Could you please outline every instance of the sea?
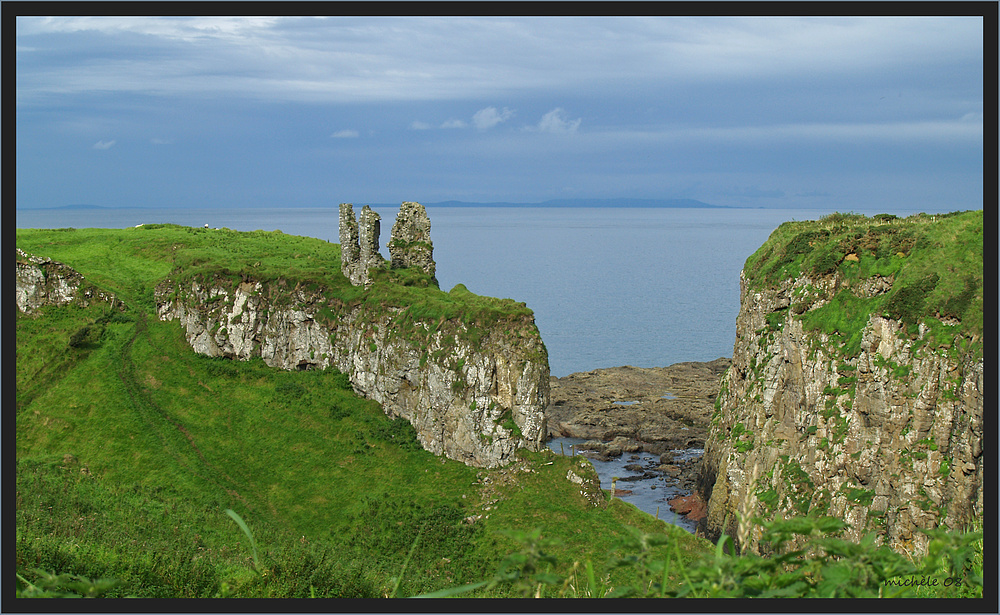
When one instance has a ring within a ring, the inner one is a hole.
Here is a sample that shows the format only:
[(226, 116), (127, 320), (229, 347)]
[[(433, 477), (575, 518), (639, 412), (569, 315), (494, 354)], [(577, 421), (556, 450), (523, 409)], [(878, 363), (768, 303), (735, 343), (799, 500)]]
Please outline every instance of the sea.
[[(516, 299), (531, 308), (548, 353), (551, 375), (558, 376), (617, 366), (658, 367), (686, 361), (707, 361), (732, 355), (739, 304), (739, 274), (747, 258), (785, 221), (818, 219), (834, 210), (808, 209), (532, 207), (477, 207), (427, 206), (440, 289), (447, 291), (461, 282), (475, 294)], [(16, 209), (17, 228), (123, 228), (150, 223), (169, 223), (246, 231), (275, 230), (339, 243), (339, 207), (214, 209), (146, 208)], [(381, 217), (381, 252), (388, 258), (387, 244), (398, 206), (374, 206)], [(864, 214), (889, 213), (902, 217), (919, 212), (913, 210), (853, 211)]]

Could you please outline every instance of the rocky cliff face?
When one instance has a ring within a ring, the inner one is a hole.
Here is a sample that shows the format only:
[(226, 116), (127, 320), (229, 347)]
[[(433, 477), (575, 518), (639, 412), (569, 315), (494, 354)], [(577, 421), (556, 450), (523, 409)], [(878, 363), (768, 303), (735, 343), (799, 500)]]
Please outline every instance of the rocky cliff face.
[[(549, 399), (549, 374), (546, 350), (532, 318), (522, 312), (488, 322), (468, 323), (459, 318), (423, 318), (413, 316), (408, 306), (365, 301), (348, 304), (319, 289), (247, 280), (238, 283), (222, 277), (181, 283), (167, 279), (156, 288), (157, 311), (161, 320), (179, 320), (192, 347), (197, 353), (243, 360), (259, 356), (270, 366), (285, 369), (322, 369), (333, 367), (348, 375), (357, 393), (381, 403), (387, 415), (405, 417), (416, 429), (420, 442), (428, 450), (478, 467), (494, 467), (510, 462), (516, 449), (541, 450), (547, 432), (543, 413)], [(353, 284), (370, 286), (366, 266)], [(359, 262), (359, 256), (342, 248), (342, 252)], [(353, 213), (341, 206), (342, 226), (347, 212)]]
[[(959, 528), (983, 514), (983, 367), (980, 337), (959, 327), (956, 319), (926, 305), (927, 318), (894, 317), (892, 295), (912, 297), (902, 286), (902, 271), (888, 275), (857, 275), (866, 258), (876, 257), (841, 242), (839, 269), (822, 266), (769, 286), (752, 284), (745, 271), (741, 276), (741, 301), (732, 366), (724, 376), (699, 479), (699, 492), (708, 504), (708, 516), (701, 529), (711, 537), (736, 535), (740, 517), (776, 518), (805, 514), (825, 514), (844, 519), (851, 527), (846, 537), (857, 540), (874, 531), (879, 542), (902, 552), (924, 553), (929, 538), (917, 528)], [(860, 330), (827, 332), (810, 324), (809, 314), (838, 303), (871, 307), (859, 315)], [(752, 531), (740, 548), (766, 552)], [(819, 241), (801, 244), (807, 252)], [(912, 255), (899, 251), (898, 259)]]

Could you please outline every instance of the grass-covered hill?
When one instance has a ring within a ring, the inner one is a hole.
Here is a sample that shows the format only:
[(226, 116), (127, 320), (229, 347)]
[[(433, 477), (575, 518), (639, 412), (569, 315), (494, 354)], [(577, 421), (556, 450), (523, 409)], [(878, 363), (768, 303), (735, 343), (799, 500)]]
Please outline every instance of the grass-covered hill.
[[(125, 304), (123, 311), (100, 302), (44, 308), (39, 316), (17, 315), (16, 488), (17, 566), (25, 580), (41, 584), (38, 570), (118, 580), (107, 596), (170, 597), (374, 597), (415, 594), (490, 579), (505, 556), (522, 547), (512, 532), (541, 529), (539, 539), (556, 541), (549, 551), (562, 563), (552, 569), (567, 574), (575, 561), (593, 561), (599, 577), (605, 560), (637, 531), (664, 533), (672, 537), (671, 556), (686, 561), (705, 552), (709, 544), (617, 500), (612, 502), (565, 479), (568, 473), (593, 477), (589, 463), (544, 453), (527, 453), (506, 469), (480, 470), (424, 452), (406, 420), (390, 420), (376, 403), (355, 396), (345, 376), (333, 370), (290, 372), (268, 368), (260, 359), (244, 362), (196, 355), (187, 344), (180, 324), (157, 320), (152, 289), (165, 277), (228, 276), (321, 288), (343, 301), (400, 305), (445, 318), (490, 319), (531, 315), (523, 303), (476, 296), (461, 287), (447, 294), (413, 271), (385, 272), (368, 293), (350, 285), (340, 272), (339, 245), (275, 232), (241, 232), (157, 225), (119, 230), (90, 229), (17, 230), (17, 248), (61, 262), (82, 273), (88, 285), (113, 294)], [(634, 582), (634, 569), (610, 571), (608, 587)], [(225, 509), (237, 511), (253, 533), (259, 554), (252, 545)], [(506, 595), (511, 588), (478, 589), (473, 595)]]
[[(843, 526), (835, 519), (800, 519), (774, 524), (759, 519), (776, 550), (793, 534), (815, 535), (810, 551), (790, 551), (771, 559), (726, 554), (726, 540), (715, 546), (599, 491), (591, 465), (583, 459), (527, 452), (505, 468), (482, 470), (430, 454), (419, 446), (409, 422), (389, 419), (376, 403), (355, 396), (345, 376), (335, 371), (280, 371), (256, 359), (244, 362), (196, 355), (188, 345), (180, 324), (156, 319), (154, 289), (159, 282), (225, 277), (319, 290), (346, 304), (402, 307), (421, 318), (458, 318), (469, 324), (532, 315), (522, 302), (475, 296), (460, 285), (446, 293), (413, 270), (383, 271), (368, 291), (351, 286), (340, 272), (339, 245), (262, 230), (247, 233), (152, 224), (132, 229), (17, 230), (18, 249), (64, 263), (83, 275), (84, 289), (113, 293), (125, 306), (98, 301), (43, 308), (39, 315), (16, 314), (16, 405), (7, 420), (16, 433), (15, 475), (17, 595), (28, 596), (96, 594), (156, 599), (151, 608), (164, 609), (163, 598), (376, 598), (436, 592), (478, 597), (555, 596), (836, 597), (914, 595), (955, 597), (955, 584), (932, 590), (912, 584), (914, 574), (962, 579), (964, 596), (982, 592), (982, 535), (937, 535), (935, 556), (914, 563), (886, 550), (829, 538)], [(964, 569), (972, 557), (979, 568)]]

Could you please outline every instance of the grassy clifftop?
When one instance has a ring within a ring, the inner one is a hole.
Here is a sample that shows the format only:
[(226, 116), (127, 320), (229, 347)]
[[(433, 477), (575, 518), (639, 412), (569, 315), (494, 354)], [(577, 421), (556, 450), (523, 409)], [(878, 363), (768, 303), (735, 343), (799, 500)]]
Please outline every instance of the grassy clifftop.
[(17, 244), (22, 250), (69, 264), (91, 282), (105, 287), (130, 304), (149, 308), (153, 307), (153, 287), (167, 277), (181, 283), (194, 279), (227, 278), (235, 282), (249, 280), (315, 289), (322, 287), (325, 294), (349, 304), (364, 302), (409, 308), (412, 314), (424, 318), (460, 318), (468, 322), (484, 322), (533, 316), (525, 304), (511, 300), (474, 295), (461, 286), (448, 293), (437, 288), (428, 276), (415, 269), (381, 271), (369, 292), (351, 285), (340, 271), (340, 245), (317, 239), (284, 234), (280, 231), (240, 231), (186, 227), (166, 224), (154, 224), (126, 229), (63, 229), (49, 230), (17, 229)]
[[(743, 272), (751, 289), (763, 290), (803, 275), (815, 279), (839, 276), (841, 282), (834, 295), (821, 298), (828, 302), (816, 309), (809, 310), (816, 297), (806, 291), (790, 308), (794, 314), (800, 315), (806, 327), (841, 336), (844, 340), (844, 352), (849, 355), (856, 352), (860, 334), (870, 314), (881, 314), (904, 322), (914, 337), (921, 324), (930, 330), (930, 343), (942, 343), (959, 335), (981, 340), (983, 326), (983, 211), (979, 210), (931, 216), (924, 213), (902, 219), (884, 213), (871, 218), (855, 214), (832, 214), (817, 221), (787, 222), (778, 227), (760, 249), (747, 259)], [(879, 277), (893, 280), (890, 292), (863, 298), (855, 291), (861, 282)]]

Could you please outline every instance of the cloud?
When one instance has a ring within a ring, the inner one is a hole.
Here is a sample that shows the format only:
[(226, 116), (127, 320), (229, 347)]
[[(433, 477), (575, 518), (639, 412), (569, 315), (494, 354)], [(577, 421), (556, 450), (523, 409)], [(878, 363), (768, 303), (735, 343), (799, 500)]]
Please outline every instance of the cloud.
[(133, 17), (21, 17), (16, 22), (18, 102), (71, 93), (133, 91), (161, 96), (221, 93), (284, 100), (350, 102), (400, 100), (486, 100), (513, 92), (592, 92), (624, 86), (632, 93), (639, 86), (677, 91), (686, 85), (773, 78), (780, 82), (805, 75), (818, 80), (838, 75), (889, 75), (946, 66), (982, 67), (983, 22), (981, 18), (627, 18), (477, 18)]
[(359, 137), (358, 131), (349, 129), (345, 129), (331, 134), (331, 138), (355, 138)]
[(457, 119), (450, 119), (441, 124), (440, 128), (445, 129), (464, 128), (468, 125), (464, 121)]
[(430, 124), (420, 121), (413, 121), (410, 125), (410, 130), (427, 130), (431, 128)]
[(555, 108), (543, 116), (538, 125), (538, 130), (550, 133), (571, 133), (576, 132), (582, 121), (581, 117), (574, 120), (566, 120), (564, 117), (565, 111), (561, 108)]
[(487, 130), (505, 121), (514, 115), (514, 111), (504, 107), (502, 111), (498, 111), (496, 108), (491, 106), (477, 111), (473, 116), (472, 120), (477, 129), (482, 130)]
[(95, 143), (92, 147), (93, 149), (102, 150), (107, 150), (114, 146), (116, 142), (115, 140), (105, 141), (102, 140)]

